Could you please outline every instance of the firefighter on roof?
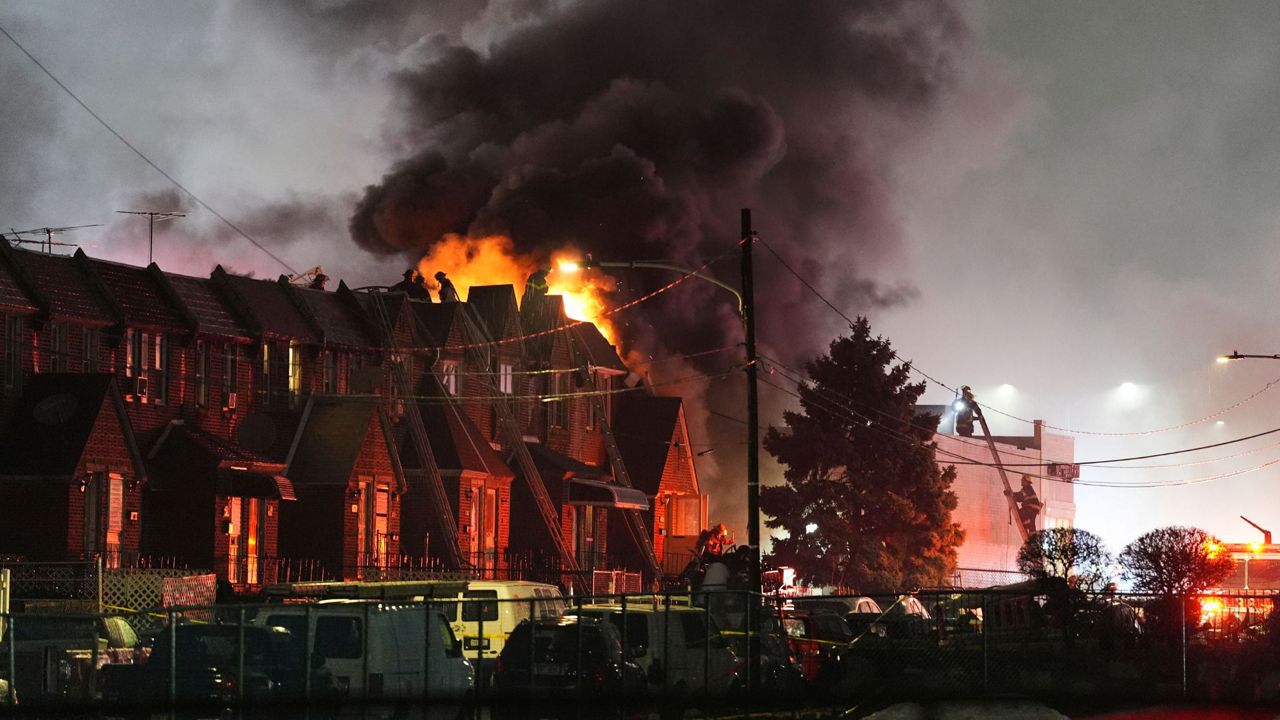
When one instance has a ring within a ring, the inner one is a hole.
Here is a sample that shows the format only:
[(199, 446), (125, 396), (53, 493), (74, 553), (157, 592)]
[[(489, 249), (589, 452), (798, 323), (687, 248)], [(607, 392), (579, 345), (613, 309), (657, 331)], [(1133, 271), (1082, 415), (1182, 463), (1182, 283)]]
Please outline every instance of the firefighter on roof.
[(452, 282), (448, 279), (443, 271), (437, 271), (434, 276), (440, 286), (439, 293), (440, 302), (459, 302), (460, 298)]

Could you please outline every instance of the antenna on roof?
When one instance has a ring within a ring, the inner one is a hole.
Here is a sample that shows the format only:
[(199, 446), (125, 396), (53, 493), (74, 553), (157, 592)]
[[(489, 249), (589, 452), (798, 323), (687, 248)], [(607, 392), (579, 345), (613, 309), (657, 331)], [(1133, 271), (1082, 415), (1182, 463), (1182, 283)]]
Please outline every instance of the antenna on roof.
[[(93, 227), (99, 227), (103, 224), (89, 224), (89, 225), (35, 228), (21, 231), (11, 230), (10, 234), (14, 236), (13, 242), (21, 244), (37, 244), (43, 252), (51, 254), (53, 246), (60, 246), (75, 247), (73, 243), (54, 242), (52, 238), (56, 234), (62, 234), (71, 230)], [(35, 240), (23, 239), (22, 235), (45, 235), (43, 239)]]
[(117, 210), (116, 213), (134, 215), (147, 216), (149, 219), (149, 225), (150, 229), (149, 240), (148, 265), (153, 262), (154, 236), (154, 225), (157, 220), (164, 221), (182, 217), (186, 217), (186, 213), (182, 213), (169, 211), (121, 211)]

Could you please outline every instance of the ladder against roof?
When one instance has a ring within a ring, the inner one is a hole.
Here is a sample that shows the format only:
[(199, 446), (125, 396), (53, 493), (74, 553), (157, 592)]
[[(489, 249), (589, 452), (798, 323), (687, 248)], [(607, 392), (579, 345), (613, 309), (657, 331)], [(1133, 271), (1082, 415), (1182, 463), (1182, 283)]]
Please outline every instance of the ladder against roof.
[[(599, 420), (599, 425), (615, 481), (629, 489), (634, 487), (612, 430), (602, 396), (597, 393), (597, 388), (589, 366), (585, 378), (595, 415)], [(643, 517), (637, 509), (624, 510), (624, 517), (628, 531), (640, 552), (655, 583), (661, 578), (662, 572), (653, 544)], [(585, 347), (580, 335), (575, 329), (573, 337)]]
[[(579, 573), (579, 567), (574, 556), (561, 531), (559, 514), (543, 482), (542, 477), (524, 441), (524, 434), (509, 403), (503, 396), (496, 375), (493, 371), (486, 345), (478, 348), (475, 343), (469, 343), (467, 354), (474, 365), (482, 369), (481, 376), (485, 381), (486, 392), (490, 393), (497, 418), (505, 443), (509, 447), (537, 507), (545, 528), (560, 557), (562, 572)], [(469, 314), (475, 310), (464, 303), (462, 316), (472, 337), (491, 342), (487, 332)]]
[(442, 476), (432, 450), (410, 378), (403, 362), (397, 359), (401, 352), (395, 340), (394, 328), (380, 293), (370, 293), (371, 305), (386, 338), (393, 357), (389, 365), (396, 394), (402, 399), (404, 410), (403, 418), (409, 430), (409, 435), (423, 468), (426, 479), (425, 487), (430, 508), (438, 519), (443, 538), (445, 561), (451, 569), (462, 570), (468, 566), (461, 549), (456, 520), (448, 499)]

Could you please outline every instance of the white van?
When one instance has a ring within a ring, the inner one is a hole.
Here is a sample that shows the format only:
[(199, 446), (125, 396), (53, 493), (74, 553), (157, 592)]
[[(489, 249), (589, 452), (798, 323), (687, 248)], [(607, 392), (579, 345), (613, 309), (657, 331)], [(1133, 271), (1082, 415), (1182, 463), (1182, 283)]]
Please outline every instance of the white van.
[(430, 597), (414, 597), (418, 601), (429, 599), (436, 608), (442, 611), (451, 624), (452, 630), (462, 639), (464, 652), (485, 678), (488, 674), (514, 628), (523, 620), (553, 618), (563, 615), (565, 610), (564, 598), (557, 586), (529, 581), (497, 581), (475, 580), (456, 590), (457, 603), (441, 602), (450, 596), (435, 588)]
[(314, 653), (323, 658), (325, 666), (333, 675), (340, 692), (355, 698), (420, 699), (426, 697), (432, 699), (459, 699), (471, 692), (474, 686), (474, 672), (444, 614), (436, 607), (403, 605), (399, 606), (370, 602), (339, 600), (306, 605), (288, 604), (260, 608), (253, 623), (265, 627), (282, 627), (299, 637), (305, 637), (310, 619), (310, 640)]
[(629, 603), (624, 607), (620, 604), (593, 604), (567, 610), (566, 614), (597, 618), (611, 622), (623, 637), (627, 656), (637, 662), (645, 672), (650, 692), (665, 692), (724, 695), (741, 686), (743, 665), (721, 633), (714, 620), (703, 608), (673, 605), (668, 608), (656, 603)]

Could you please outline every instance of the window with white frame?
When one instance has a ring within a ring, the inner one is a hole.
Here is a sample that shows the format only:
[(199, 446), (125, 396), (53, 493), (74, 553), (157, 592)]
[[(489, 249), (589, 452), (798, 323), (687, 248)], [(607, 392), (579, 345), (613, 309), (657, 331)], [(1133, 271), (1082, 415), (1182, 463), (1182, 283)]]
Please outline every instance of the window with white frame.
[(222, 401), (223, 407), (229, 410), (235, 407), (238, 391), (238, 384), (239, 346), (233, 343), (228, 342), (224, 349), (223, 368), (223, 379), (222, 384), (223, 396)]
[(499, 363), (498, 369), (499, 387), (500, 391), (505, 394), (513, 394), (514, 390), (514, 366), (510, 363)]
[(569, 385), (568, 378), (562, 373), (555, 373), (549, 376), (547, 397), (543, 397), (547, 410), (547, 422), (549, 428), (563, 428), (567, 426), (569, 406), (569, 400), (563, 397)]
[(690, 537), (699, 535), (705, 523), (703, 519), (704, 497), (699, 495), (669, 495), (667, 532), (672, 537)]
[(441, 385), (447, 394), (455, 397), (458, 393), (458, 364), (455, 362), (441, 362), (438, 367), (438, 377)]

